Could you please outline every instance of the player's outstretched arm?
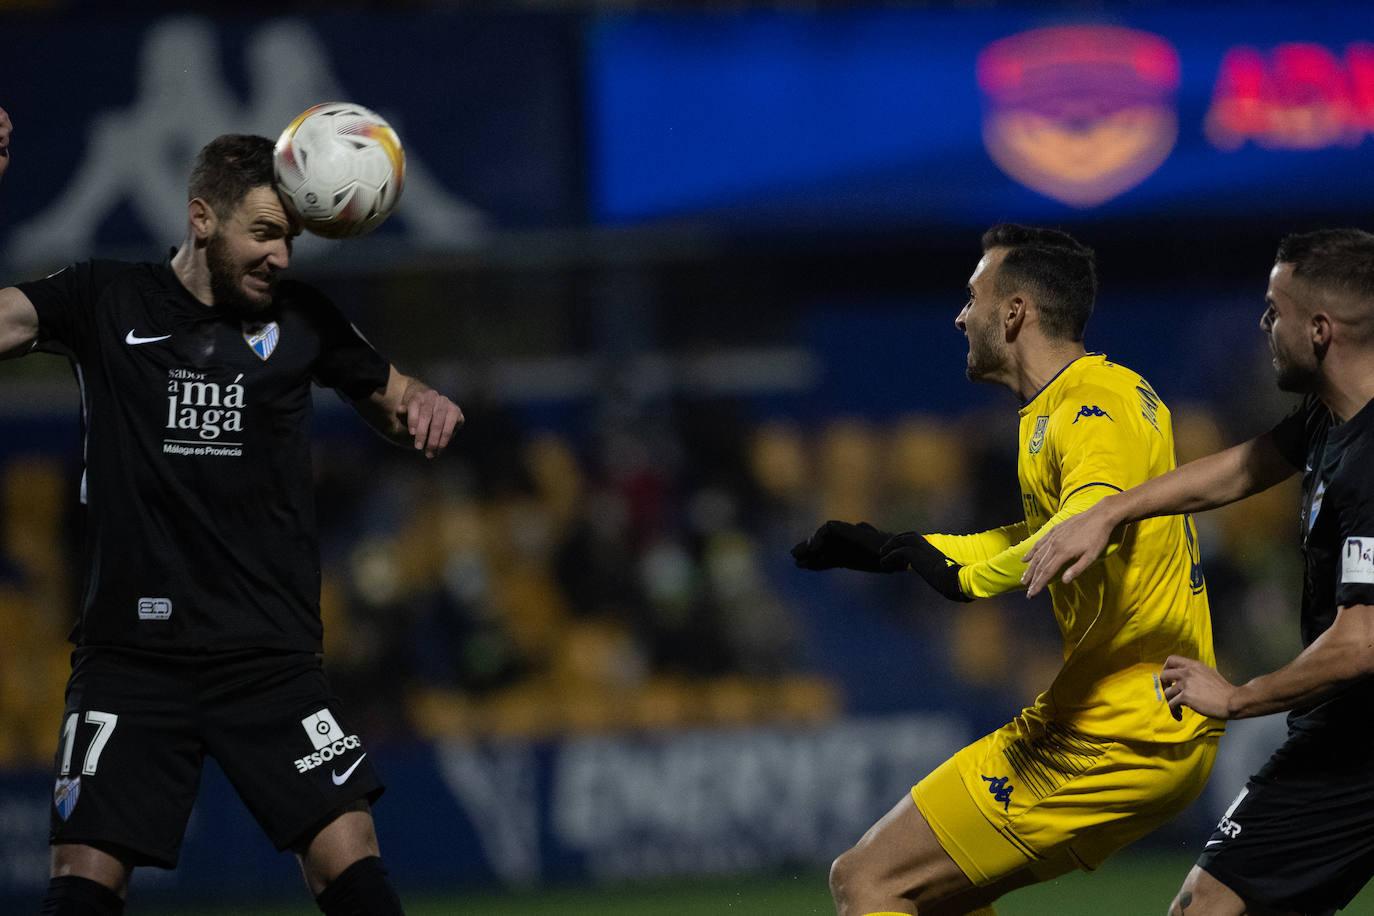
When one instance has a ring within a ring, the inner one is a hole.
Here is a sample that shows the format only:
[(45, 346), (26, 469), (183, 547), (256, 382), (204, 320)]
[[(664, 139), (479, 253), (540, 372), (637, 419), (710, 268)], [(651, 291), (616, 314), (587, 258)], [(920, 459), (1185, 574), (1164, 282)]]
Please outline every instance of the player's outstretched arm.
[[(0, 289), (0, 359), (4, 359), (24, 355), (32, 348), (38, 333), (38, 318), (36, 310), (27, 296), (14, 287)], [(10, 163), (9, 145), (12, 125), (7, 113), (0, 108), (0, 179)]]
[(9, 143), (12, 126), (9, 116), (4, 110), (0, 108), (0, 179), (2, 179), (10, 161)]
[(24, 355), (29, 352), (37, 338), (39, 327), (37, 311), (26, 295), (15, 287), (0, 288), (0, 360)]
[(455, 431), (465, 421), (461, 409), (450, 399), (416, 379), (402, 374), (393, 366), (386, 386), (368, 398), (355, 402), (354, 406), (367, 421), (384, 436), (402, 446), (413, 446), (417, 450), (423, 450), (427, 458), (434, 458), (447, 447)]
[(895, 536), (883, 545), (880, 556), (880, 561), (884, 570), (891, 572), (913, 569), (939, 593), (950, 600), (962, 602), (972, 601), (972, 597), (965, 593), (960, 583), (959, 572), (962, 567), (929, 542), (924, 536), (914, 532), (907, 532)]
[(1114, 529), (1121, 524), (1160, 515), (1200, 512), (1222, 506), (1273, 486), (1297, 471), (1282, 455), (1269, 432), (1238, 445), (1191, 462), (1123, 492), (1106, 497), (1087, 510), (1061, 522), (1033, 545), (1023, 558), (1029, 563), (1022, 578), (1029, 597), (1039, 593), (1052, 577), (1062, 570), (1061, 580), (1066, 583), (1074, 579), (1101, 556)]
[(1231, 684), (1211, 667), (1197, 660), (1174, 656), (1167, 659), (1159, 677), (1172, 711), (1185, 705), (1203, 715), (1229, 719), (1254, 717), (1312, 706), (1357, 681), (1374, 675), (1374, 607), (1363, 605), (1341, 606), (1332, 624), (1291, 662), (1276, 671), (1256, 677), (1239, 686)]

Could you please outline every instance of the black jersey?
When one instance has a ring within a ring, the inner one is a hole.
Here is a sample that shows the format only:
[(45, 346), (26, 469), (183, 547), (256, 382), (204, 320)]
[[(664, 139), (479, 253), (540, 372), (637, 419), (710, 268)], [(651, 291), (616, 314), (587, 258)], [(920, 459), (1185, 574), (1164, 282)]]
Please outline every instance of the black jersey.
[(197, 301), (166, 264), (91, 261), (75, 265), (43, 280), (17, 285), (38, 310), (38, 349), (67, 353), (74, 363), (82, 394), (85, 468), (81, 486), (87, 518), (88, 583), (74, 641), (81, 645), (118, 645), (165, 651), (210, 651), (251, 648), (321, 651), (320, 576), (311, 466), (311, 381), (358, 400), (385, 385), (390, 367), (321, 293), (296, 281), (280, 281), (272, 306), (251, 318)]
[[(1272, 437), (1282, 453), (1296, 467), (1304, 469), (1301, 522), (1304, 571), (1301, 617), (1302, 644), (1308, 646), (1333, 623), (1338, 606), (1374, 605), (1374, 451), (1374, 401), (1343, 423), (1335, 424), (1328, 408), (1315, 396), (1308, 395), (1297, 409), (1274, 428)], [(1296, 710), (1289, 717), (1290, 730), (1341, 743), (1357, 744), (1374, 754), (1374, 739), (1367, 725), (1374, 698), (1374, 679), (1365, 679), (1310, 709)]]

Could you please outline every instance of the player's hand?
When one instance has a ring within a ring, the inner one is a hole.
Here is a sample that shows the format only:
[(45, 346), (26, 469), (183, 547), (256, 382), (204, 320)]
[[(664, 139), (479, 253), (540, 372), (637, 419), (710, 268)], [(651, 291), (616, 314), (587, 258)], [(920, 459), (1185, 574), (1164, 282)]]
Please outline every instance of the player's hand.
[(1029, 564), (1020, 581), (1027, 586), (1027, 597), (1033, 597), (1041, 591), (1051, 578), (1062, 570), (1061, 581), (1068, 584), (1101, 556), (1107, 546), (1116, 522), (1100, 503), (1055, 525), (1021, 558)]
[(962, 567), (935, 547), (923, 536), (914, 532), (909, 532), (895, 535), (881, 548), (880, 559), (884, 571), (915, 569), (938, 593), (951, 600), (965, 602), (972, 601), (970, 597), (964, 594), (959, 583), (959, 571)]
[(12, 124), (8, 115), (4, 110), (0, 108), (0, 178), (2, 178), (10, 162), (9, 147), (10, 135), (12, 131)]
[(416, 450), (423, 450), (427, 459), (439, 455), (449, 443), (455, 430), (464, 423), (463, 412), (451, 399), (423, 385), (413, 384), (408, 386), (399, 411), (401, 421), (405, 424)]
[(1230, 719), (1231, 699), (1237, 688), (1223, 677), (1217, 670), (1201, 661), (1171, 654), (1167, 659), (1160, 673), (1160, 682), (1174, 719), (1181, 719), (1181, 708), (1185, 706), (1205, 716)]
[(811, 537), (793, 547), (791, 553), (798, 567), (813, 570), (821, 570), (839, 567), (872, 572), (883, 572), (879, 557), (880, 547), (890, 539), (890, 534), (879, 530), (865, 522), (854, 524), (832, 520), (822, 524)]

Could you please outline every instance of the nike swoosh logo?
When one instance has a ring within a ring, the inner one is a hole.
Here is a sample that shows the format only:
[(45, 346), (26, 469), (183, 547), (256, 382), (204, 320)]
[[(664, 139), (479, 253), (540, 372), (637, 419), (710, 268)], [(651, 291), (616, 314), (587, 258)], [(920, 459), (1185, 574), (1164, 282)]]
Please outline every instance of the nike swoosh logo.
[(1208, 847), (1214, 845), (1220, 844), (1223, 840), (1211, 840), (1204, 843), (1205, 847)]
[(171, 335), (167, 335), (148, 337), (141, 337), (137, 336), (134, 330), (130, 330), (125, 337), (125, 343), (129, 345), (135, 345), (159, 341), (169, 339)]
[(367, 755), (364, 752), (355, 762), (346, 769), (342, 775), (331, 769), (331, 777), (334, 785), (340, 786), (345, 783)]

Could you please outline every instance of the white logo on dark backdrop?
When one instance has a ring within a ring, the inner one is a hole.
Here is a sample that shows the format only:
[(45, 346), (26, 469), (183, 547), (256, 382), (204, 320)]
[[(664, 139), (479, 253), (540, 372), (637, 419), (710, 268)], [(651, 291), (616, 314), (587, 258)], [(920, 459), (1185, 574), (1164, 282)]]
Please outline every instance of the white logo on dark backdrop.
[[(354, 97), (334, 76), (322, 37), (304, 20), (282, 19), (265, 22), (248, 38), (243, 63), (249, 78), (249, 100), (242, 104), (223, 75), (218, 39), (212, 20), (194, 16), (164, 18), (149, 26), (139, 55), (137, 96), (127, 109), (102, 111), (91, 118), (82, 159), (64, 191), (42, 212), (15, 226), (4, 247), (12, 265), (60, 264), (93, 254), (97, 227), (118, 206), (127, 203), (149, 237), (171, 245), (184, 235), (186, 215), (185, 184), (196, 151), (218, 134), (244, 132), (274, 137), (300, 112), (317, 102)], [(466, 247), (478, 240), (484, 226), (480, 211), (442, 188), (414, 145), (407, 147), (406, 191), (395, 219), (404, 228), (405, 241), (424, 247)], [(327, 241), (303, 237), (295, 252), (303, 258), (329, 250)], [(387, 116), (405, 141), (405, 123), (386, 112), (384, 100), (361, 99)]]

